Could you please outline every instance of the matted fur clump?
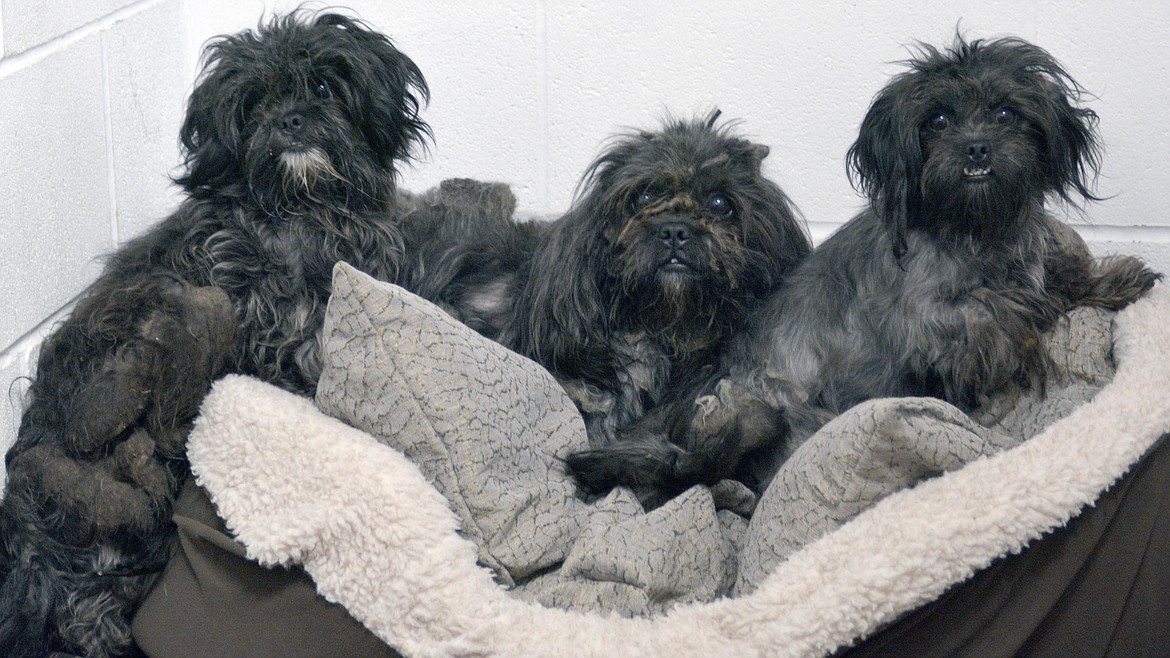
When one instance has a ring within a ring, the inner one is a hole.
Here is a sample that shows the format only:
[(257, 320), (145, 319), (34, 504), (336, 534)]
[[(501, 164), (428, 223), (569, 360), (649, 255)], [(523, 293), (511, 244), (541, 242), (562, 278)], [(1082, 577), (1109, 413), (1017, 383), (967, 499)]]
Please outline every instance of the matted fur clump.
[(184, 447), (189, 424), (214, 377), (226, 371), (245, 372), (295, 392), (311, 393), (320, 371), (318, 340), (334, 263), (343, 259), (384, 280), (406, 278), (405, 235), (395, 216), (396, 168), (430, 133), (418, 113), (429, 92), (419, 69), (384, 36), (355, 19), (338, 14), (297, 11), (243, 32), (215, 39), (208, 45), (181, 131), (186, 170), (176, 179), (187, 197), (172, 215), (113, 254), (99, 278), (86, 290), (73, 312), (44, 343), (15, 445), (7, 455), (8, 478), (0, 520), (3, 584), (0, 588), (0, 644), (5, 654), (34, 655), (56, 650), (90, 656), (118, 654), (133, 649), (128, 622), (137, 599), (168, 557), (171, 502), (187, 471)]

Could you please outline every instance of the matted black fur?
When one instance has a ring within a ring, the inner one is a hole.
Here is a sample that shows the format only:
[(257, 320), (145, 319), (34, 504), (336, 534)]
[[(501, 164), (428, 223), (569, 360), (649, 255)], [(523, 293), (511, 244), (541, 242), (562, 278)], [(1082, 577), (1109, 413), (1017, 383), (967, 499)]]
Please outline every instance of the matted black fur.
[[(717, 111), (697, 120), (667, 120), (660, 130), (620, 136), (596, 158), (582, 178), (577, 198), (567, 214), (542, 230), (528, 269), (522, 275), (512, 312), (500, 335), (501, 342), (543, 364), (557, 376), (584, 415), (592, 449), (623, 444), (623, 431), (702, 382), (728, 337), (736, 331), (748, 313), (810, 249), (809, 240), (789, 198), (760, 172), (769, 148), (736, 136), (733, 123), (718, 124)], [(589, 482), (590, 452), (567, 456), (567, 470), (583, 483)]]
[(419, 295), (435, 303), (460, 321), (489, 338), (497, 339), (511, 312), (522, 272), (530, 261), (539, 232), (548, 224), (537, 220), (515, 221), (516, 199), (507, 184), (457, 178), (443, 181), (440, 185), (422, 194), (410, 195), (413, 209), (405, 211), (404, 225), (408, 235), (409, 280), (402, 284)]
[(0, 588), (0, 646), (7, 655), (36, 655), (56, 650), (94, 657), (133, 651), (129, 622), (135, 603), (169, 556), (171, 502), (187, 471), (184, 450), (187, 428), (213, 378), (226, 370), (250, 374), (294, 391), (311, 394), (321, 369), (318, 341), (334, 263), (343, 259), (383, 280), (404, 278), (404, 236), (395, 218), (396, 166), (430, 135), (418, 113), (429, 92), (419, 69), (384, 36), (351, 17), (296, 11), (235, 35), (217, 38), (208, 45), (181, 131), (186, 170), (177, 179), (187, 197), (171, 216), (112, 255), (100, 277), (85, 291), (75, 309), (43, 344), (16, 442), (7, 456), (8, 479), (1, 514), (3, 584)]
[(635, 449), (613, 454), (595, 467), (607, 486), (623, 484), (664, 496), (735, 474), (761, 491), (794, 449), (829, 418), (866, 399), (885, 396), (934, 395), (970, 411), (995, 392), (1044, 384), (1049, 371), (1040, 336), (1072, 306), (1086, 304), (1121, 309), (1150, 288), (1158, 277), (1137, 258), (1119, 257), (1095, 262), (1077, 234), (1044, 210), (1046, 199), (1096, 199), (1090, 190), (1099, 164), (1095, 113), (1075, 105), (1083, 90), (1045, 50), (1016, 38), (967, 42), (960, 37), (945, 51), (923, 44), (907, 71), (893, 78), (873, 100), (848, 156), (852, 180), (870, 199), (870, 208), (838, 230), (792, 273), (724, 352), (722, 381), (709, 387), (689, 425), (668, 441), (660, 434), (644, 435)]

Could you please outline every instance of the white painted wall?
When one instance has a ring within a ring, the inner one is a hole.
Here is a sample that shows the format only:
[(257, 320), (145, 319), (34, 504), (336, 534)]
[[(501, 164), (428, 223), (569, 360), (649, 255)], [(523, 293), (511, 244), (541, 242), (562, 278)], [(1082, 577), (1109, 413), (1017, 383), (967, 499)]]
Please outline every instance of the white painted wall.
[(190, 52), (180, 0), (0, 0), (0, 242), (5, 250), (0, 265), (0, 387), (0, 452), (6, 452), (16, 433), (24, 384), (20, 378), (29, 372), (37, 343), (58, 314), (100, 270), (99, 257), (167, 212), (177, 202), (167, 176), (178, 163), (177, 138), (183, 105), (191, 81)]
[[(1098, 191), (1110, 198), (1068, 218), (1099, 253), (1137, 253), (1170, 272), (1170, 214), (1162, 209), (1170, 181), (1165, 160), (1170, 151), (1170, 62), (1163, 53), (1170, 40), (1170, 5), (1162, 0), (894, 0), (866, 3), (855, 0), (758, 0), (729, 3), (644, 0), (473, 2), (349, 0), (344, 5), (387, 34), (420, 65), (434, 94), (425, 116), (436, 132), (430, 155), (404, 172), (404, 187), (420, 190), (454, 175), (505, 181), (515, 186), (522, 214), (552, 215), (568, 206), (578, 177), (606, 136), (626, 127), (652, 127), (667, 111), (686, 116), (719, 106), (749, 137), (773, 147), (766, 169), (798, 203), (819, 239), (863, 205), (846, 180), (843, 158), (871, 97), (908, 55), (905, 45), (916, 39), (948, 44), (958, 24), (969, 37), (1022, 36), (1050, 50), (1096, 98), (1088, 104), (1100, 114), (1105, 156)], [(177, 130), (200, 46), (209, 36), (254, 26), (264, 11), (290, 9), (295, 3), (268, 0), (0, 0), (0, 241), (9, 251), (0, 262), (0, 297), (9, 311), (0, 318), (0, 383), (7, 394), (0, 402), (0, 451), (15, 435), (21, 386), (7, 383), (25, 371), (47, 317), (66, 304), (98, 270), (97, 257), (166, 212), (176, 202), (165, 179), (177, 162)]]

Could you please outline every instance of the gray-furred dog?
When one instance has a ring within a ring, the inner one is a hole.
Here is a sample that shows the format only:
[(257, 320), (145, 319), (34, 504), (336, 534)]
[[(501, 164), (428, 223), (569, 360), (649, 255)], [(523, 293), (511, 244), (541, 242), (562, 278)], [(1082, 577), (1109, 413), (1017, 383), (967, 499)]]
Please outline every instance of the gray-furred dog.
[(1016, 38), (967, 42), (959, 37), (945, 52), (923, 44), (907, 70), (890, 81), (874, 99), (848, 156), (852, 180), (870, 199), (870, 208), (841, 228), (798, 267), (723, 354), (722, 382), (710, 386), (686, 428), (676, 428), (669, 442), (663, 433), (649, 433), (618, 450), (594, 451), (592, 490), (627, 484), (651, 500), (700, 482), (709, 484), (740, 471), (761, 492), (790, 453), (829, 418), (868, 398), (919, 395), (939, 397), (969, 411), (996, 391), (1044, 385), (1048, 364), (1039, 339), (1070, 306), (1086, 304), (1118, 309), (1147, 291), (1158, 277), (1135, 258), (1121, 257), (1095, 262), (1078, 236), (1043, 209), (1048, 198), (1097, 200), (1090, 188), (1098, 167), (1095, 113), (1075, 106), (1083, 90), (1045, 50)]

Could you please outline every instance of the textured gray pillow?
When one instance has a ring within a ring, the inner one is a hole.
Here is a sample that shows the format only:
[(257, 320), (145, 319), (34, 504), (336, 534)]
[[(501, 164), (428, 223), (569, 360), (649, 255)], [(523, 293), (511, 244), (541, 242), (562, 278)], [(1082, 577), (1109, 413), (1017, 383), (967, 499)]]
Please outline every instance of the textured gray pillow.
[(588, 444), (581, 416), (554, 378), (539, 365), (484, 338), (428, 302), (395, 285), (379, 282), (342, 262), (334, 270), (333, 290), (323, 330), (323, 373), (317, 389), (317, 406), (405, 454), (449, 501), (461, 521), (462, 532), (477, 545), (479, 562), (493, 569), (497, 579), (522, 598), (560, 607), (647, 616), (680, 602), (710, 600), (726, 593), (734, 580), (736, 559), (733, 538), (743, 534), (746, 524), (716, 510), (711, 493), (701, 487), (646, 515), (630, 492), (619, 489), (597, 504), (588, 505), (579, 500), (559, 458)]
[(972, 419), (942, 401), (910, 398), (875, 400), (847, 411), (807, 442), (781, 470), (757, 507), (749, 526), (729, 512), (717, 512), (711, 492), (700, 486), (645, 515), (627, 490), (616, 490), (597, 506), (580, 502), (559, 458), (588, 444), (580, 415), (555, 379), (544, 368), (480, 336), (428, 302), (396, 286), (377, 281), (343, 263), (337, 266), (322, 338), (324, 370), (317, 391), (317, 406), (405, 454), (449, 501), (461, 521), (463, 533), (477, 545), (479, 560), (520, 597), (559, 607), (612, 611), (628, 615), (655, 614), (681, 602), (710, 600), (729, 593), (738, 571), (737, 593), (750, 591), (794, 551), (830, 532), (890, 494), (1016, 444), (1090, 399), (1111, 376), (1111, 314), (1094, 309), (1077, 310), (1047, 338), (1056, 372), (1045, 393), (1005, 396)]
[(334, 269), (333, 290), (323, 328), (324, 368), (316, 393), (320, 409), (376, 436), (411, 459), (446, 497), (461, 520), (464, 533), (480, 547), (480, 560), (509, 586), (529, 573), (559, 563), (580, 531), (580, 502), (558, 458), (588, 443), (581, 417), (554, 378), (539, 365), (479, 336), (432, 304), (396, 286), (378, 281), (342, 262)]

